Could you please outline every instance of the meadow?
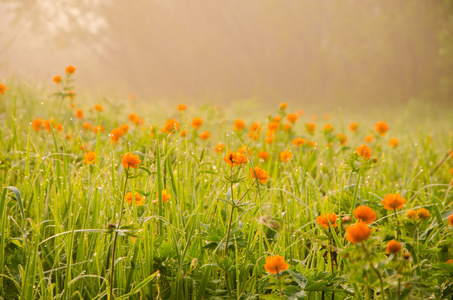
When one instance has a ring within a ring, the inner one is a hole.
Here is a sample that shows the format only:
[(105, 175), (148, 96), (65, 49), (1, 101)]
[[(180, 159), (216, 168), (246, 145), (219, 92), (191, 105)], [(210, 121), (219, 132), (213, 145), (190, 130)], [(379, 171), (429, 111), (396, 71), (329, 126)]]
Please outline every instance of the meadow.
[(77, 68), (69, 66), (53, 82), (42, 86), (13, 81), (0, 85), (0, 229), (0, 296), (5, 299), (452, 299), (453, 289), (453, 110), (430, 108), (420, 103), (386, 110), (351, 112), (342, 110), (320, 111), (315, 115), (304, 108), (283, 102), (269, 111), (258, 110), (256, 105), (170, 105), (139, 102), (132, 98), (114, 101), (102, 96), (83, 97), (76, 89)]

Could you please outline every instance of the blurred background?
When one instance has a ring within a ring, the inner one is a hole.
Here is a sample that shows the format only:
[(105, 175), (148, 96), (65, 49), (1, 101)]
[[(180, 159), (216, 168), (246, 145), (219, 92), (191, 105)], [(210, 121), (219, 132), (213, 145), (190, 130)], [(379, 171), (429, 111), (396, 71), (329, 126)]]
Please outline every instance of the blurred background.
[(314, 1), (302, 0), (144, 0), (124, 1), (102, 0), (0, 0), (0, 81), (23, 79), (52, 85), (52, 76), (64, 73), (64, 68), (71, 63), (78, 68), (75, 76), (77, 88), (102, 93), (127, 95), (132, 94), (145, 99), (169, 99), (176, 102), (225, 102), (248, 99), (272, 103), (286, 102), (299, 104), (314, 103), (334, 104), (343, 103), (365, 106), (375, 103), (405, 103), (415, 98), (445, 104), (453, 104), (453, 0), (318, 0)]

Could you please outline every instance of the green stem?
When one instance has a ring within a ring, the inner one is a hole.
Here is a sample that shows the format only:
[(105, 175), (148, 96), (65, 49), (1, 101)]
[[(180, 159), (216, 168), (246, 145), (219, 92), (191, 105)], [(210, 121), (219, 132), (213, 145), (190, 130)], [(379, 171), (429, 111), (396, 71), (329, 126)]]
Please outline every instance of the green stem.
[(380, 283), (381, 292), (381, 296), (382, 300), (385, 300), (385, 296), (384, 287), (382, 276), (380, 272), (374, 265), (371, 260), (370, 254), (369, 253), (364, 243), (362, 243), (362, 248), (363, 248), (370, 265), (370, 266), (375, 272), (379, 279)]
[(396, 212), (396, 208), (394, 208), (394, 213), (396, 220), (397, 224), (397, 228), (395, 230), (395, 239), (398, 240), (398, 232), (399, 226), (400, 226), (398, 217)]

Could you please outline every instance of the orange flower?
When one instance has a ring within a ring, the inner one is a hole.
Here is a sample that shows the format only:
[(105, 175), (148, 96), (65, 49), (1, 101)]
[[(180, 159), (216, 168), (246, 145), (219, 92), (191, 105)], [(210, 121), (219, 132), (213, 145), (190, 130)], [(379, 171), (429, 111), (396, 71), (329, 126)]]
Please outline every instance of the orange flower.
[(364, 140), (367, 142), (371, 142), (374, 138), (374, 136), (373, 135), (370, 135), (366, 136)]
[(452, 226), (453, 226), (453, 214), (451, 214), (448, 219), (449, 221), (449, 225)]
[(453, 259), (450, 259), (445, 262), (448, 264), (452, 264), (453, 263)]
[(320, 225), (326, 228), (329, 228), (329, 221), (332, 226), (332, 227), (336, 227), (339, 225), (335, 222), (337, 222), (337, 215), (334, 213), (327, 213), (326, 215), (322, 215), (317, 217), (316, 222)]
[(233, 130), (236, 131), (242, 131), (245, 127), (245, 122), (241, 119), (236, 119), (234, 125)]
[(282, 102), (280, 105), (280, 108), (284, 110), (285, 109), (289, 106), (288, 105), (286, 102)]
[(185, 129), (184, 128), (181, 132), (180, 136), (182, 137), (186, 137), (187, 135), (187, 130)]
[(76, 70), (76, 68), (74, 66), (70, 65), (68, 66), (67, 66), (65, 70), (67, 74), (73, 74)]
[(430, 214), (430, 212), (424, 208), (419, 208), (421, 209), (417, 210), (417, 214), (420, 219), (424, 220), (428, 218), (429, 218)]
[(237, 166), (239, 166), (248, 162), (248, 159), (246, 155), (239, 153), (235, 153), (231, 151), (229, 151), (227, 155), (224, 157), (224, 161), (229, 165), (232, 167)]
[(38, 118), (38, 119), (33, 120), (32, 125), (35, 131), (38, 132), (41, 127), (43, 123), (44, 122), (42, 118)]
[(91, 128), (91, 124), (87, 122), (83, 123), (82, 127), (86, 130), (90, 130)]
[(191, 124), (194, 129), (198, 129), (203, 124), (203, 120), (199, 117), (197, 117), (193, 119)]
[(263, 160), (266, 161), (270, 160), (269, 159), (269, 155), (270, 157), (269, 153), (263, 150), (262, 150), (258, 153), (258, 157)]
[(128, 133), (129, 127), (129, 125), (127, 124), (121, 124), (123, 125), (119, 125), (121, 126), (119, 127), (123, 134), (123, 135)]
[(401, 209), (404, 205), (406, 203), (406, 199), (401, 197), (399, 193), (395, 194), (387, 194), (382, 202), (384, 206), (385, 209), (390, 210)]
[(340, 134), (337, 135), (337, 138), (341, 145), (345, 145), (347, 141), (347, 139), (346, 135), (340, 133)]
[(298, 115), (294, 113), (291, 113), (287, 115), (287, 119), (289, 122), (294, 124), (298, 119)]
[(254, 132), (253, 133), (256, 131), (258, 131), (259, 134), (262, 130), (262, 125), (261, 127), (260, 123), (256, 122), (254, 124), (253, 122), (251, 126), (250, 127), (250, 132)]
[(409, 210), (411, 211), (407, 211), (405, 215), (408, 219), (416, 219), (418, 216), (416, 211), (414, 210)]
[[(255, 178), (261, 183), (266, 183), (269, 178), (269, 173), (263, 169), (262, 169), (258, 167), (253, 168), (255, 169), (251, 169), (250, 176), (251, 178)], [(256, 172), (256, 177), (255, 175)]]
[(306, 143), (306, 139), (305, 138), (297, 137), (291, 142), (296, 146), (301, 146), (305, 144)]
[(168, 119), (165, 124), (163, 129), (159, 130), (162, 132), (165, 132), (169, 134), (173, 132), (175, 130), (179, 130), (180, 127), (179, 122), (178, 122), (174, 119)]
[(375, 213), (370, 207), (361, 205), (362, 206), (358, 206), (353, 212), (354, 216), (360, 221), (362, 221), (368, 224), (372, 224), (376, 219), (376, 215)]
[(247, 152), (250, 157), (252, 154), (252, 150), (249, 148), (247, 148), (247, 145), (242, 145), (244, 146), (239, 147), (237, 151), (238, 153), (245, 154), (246, 148), (247, 150)]
[(292, 129), (292, 125), (289, 123), (287, 123), (283, 125), (283, 130), (286, 131), (290, 131)]
[(323, 116), (324, 120), (328, 121), (329, 119), (330, 121), (330, 117), (331, 118), (329, 114), (324, 114)]
[(118, 143), (120, 137), (124, 135), (124, 133), (122, 129), (120, 128), (116, 128), (112, 130), (110, 134), (111, 141), (115, 143)]
[(135, 197), (133, 197), (131, 192), (128, 192), (125, 196), (125, 198), (126, 202), (132, 205), (132, 198), (134, 198), (135, 204), (136, 206), (140, 206), (143, 205), (143, 201), (145, 200), (139, 193), (135, 191), (134, 196)]
[(84, 119), (84, 114), (82, 109), (77, 109), (79, 110), (76, 110), (75, 114), (76, 118), (82, 119), (83, 117)]
[(221, 143), (219, 143), (219, 144), (215, 146), (215, 149), (216, 153), (222, 153), (224, 152), (226, 147)]
[(391, 138), (389, 141), (389, 146), (392, 146), (390, 147), (396, 148), (399, 144), (399, 143), (398, 139), (394, 138)]
[(271, 144), (274, 140), (273, 136), (268, 136), (270, 137), (267, 137), (265, 141), (267, 144)]
[(359, 124), (356, 122), (352, 122), (351, 124), (350, 122), (349, 128), (351, 131), (356, 132), (358, 130)]
[(253, 137), (253, 140), (257, 140), (259, 138), (259, 134), (251, 131), (252, 132), (249, 132), (248, 136), (251, 140)]
[(269, 123), (267, 127), (268, 129), (268, 131), (270, 131), (274, 132), (279, 129), (279, 122), (273, 121)]
[(371, 150), (367, 145), (363, 144), (362, 146), (358, 146), (356, 149), (356, 153), (361, 157), (364, 159), (368, 159), (371, 158), (372, 154)]
[(323, 128), (323, 130), (322, 131), (327, 134), (334, 131), (334, 129), (332, 125), (330, 124), (326, 124)]
[(279, 116), (277, 116), (273, 118), (273, 121), (279, 123), (281, 122), (282, 118)]
[(185, 111), (186, 109), (186, 105), (184, 104), (179, 104), (177, 108), (179, 111)]
[(129, 114), (129, 120), (136, 125), (142, 124), (143, 123), (143, 119), (138, 116), (138, 115), (134, 113), (130, 113), (132, 114)]
[(267, 272), (271, 273), (272, 274), (278, 274), (279, 272), (287, 270), (289, 266), (289, 264), (285, 263), (284, 259), (283, 257), (279, 255), (275, 255), (275, 256), (266, 258), (266, 262), (264, 266)]
[(8, 89), (7, 86), (3, 85), (5, 84), (0, 83), (0, 94), (4, 95), (7, 89)]
[(94, 106), (94, 109), (100, 112), (103, 112), (103, 107), (101, 105), (97, 104)]
[(203, 140), (206, 140), (210, 138), (210, 133), (207, 131), (205, 131), (200, 134), (200, 138)]
[(392, 240), (388, 242), (387, 246), (385, 251), (389, 254), (395, 254), (402, 250), (400, 249), (402, 248), (401, 243), (395, 240)]
[[(165, 189), (163, 189), (162, 192), (162, 202), (166, 202), (171, 198), (171, 194), (168, 194), (167, 190)], [(154, 199), (156, 200), (153, 200), (153, 203), (158, 203), (158, 199)], [(156, 191), (156, 196), (158, 196), (158, 194)]]
[(311, 147), (316, 147), (317, 145), (318, 144), (313, 141), (308, 141), (308, 146)]
[(70, 103), (70, 108), (74, 108), (75, 107), (75, 103), (73, 102)]
[(84, 160), (85, 164), (94, 164), (96, 161), (96, 152), (92, 151), (87, 152), (84, 156)]
[(316, 130), (316, 125), (313, 123), (306, 123), (305, 127), (307, 132), (310, 134), (314, 134), (315, 128)]
[(129, 152), (122, 156), (122, 164), (125, 168), (129, 169), (130, 168), (138, 168), (138, 164), (142, 163), (141, 162), (139, 159), (138, 155), (133, 155), (133, 154)]
[(50, 132), (51, 130), (51, 123), (53, 123), (53, 119), (52, 121), (50, 120), (45, 120), (43, 123), (44, 128)]
[(371, 233), (371, 230), (365, 222), (359, 222), (355, 224), (346, 228), (346, 239), (351, 242), (355, 244), (363, 241), (367, 239)]
[(63, 130), (63, 125), (59, 123), (54, 123), (53, 126), (57, 131), (62, 132)]
[(375, 124), (375, 131), (382, 136), (384, 136), (386, 132), (387, 132), (389, 128), (386, 122), (382, 121), (379, 121), (379, 122)]
[(303, 116), (304, 115), (304, 111), (301, 109), (299, 109), (297, 113), (299, 117), (300, 116)]
[(59, 75), (57, 75), (53, 77), (53, 81), (57, 84), (59, 84), (61, 81), (61, 76)]
[(280, 160), (283, 162), (289, 162), (289, 161), (292, 157), (293, 156), (292, 153), (287, 150), (286, 150), (280, 153)]
[(311, 116), (311, 120), (314, 121), (316, 121), (318, 117), (318, 115), (316, 114), (312, 114)]
[(93, 127), (93, 130), (96, 134), (98, 131), (103, 132), (105, 131), (105, 129), (103, 125), (99, 125), (101, 126), (97, 126)]

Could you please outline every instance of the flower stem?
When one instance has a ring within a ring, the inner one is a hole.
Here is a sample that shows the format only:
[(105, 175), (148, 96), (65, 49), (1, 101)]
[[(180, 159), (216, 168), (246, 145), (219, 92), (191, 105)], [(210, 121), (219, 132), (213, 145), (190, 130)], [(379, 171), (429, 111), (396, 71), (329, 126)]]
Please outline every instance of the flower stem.
[(395, 239), (398, 240), (398, 232), (399, 226), (400, 226), (398, 217), (396, 212), (396, 208), (394, 208), (394, 213), (396, 220), (397, 224), (397, 228), (395, 230)]
[(380, 282), (381, 294), (381, 299), (384, 300), (385, 300), (385, 296), (384, 287), (382, 276), (380, 272), (373, 264), (369, 253), (364, 243), (362, 243), (362, 248), (363, 248), (370, 265), (370, 266), (375, 272), (378, 277)]
[[(109, 299), (114, 299), (113, 289), (114, 277), (114, 268), (115, 256), (118, 231), (116, 230), (114, 234), (113, 243), (111, 264), (110, 279)], [(125, 197), (128, 178), (128, 168), (126, 168), (126, 177), (124, 186), (123, 195), (121, 201), (121, 206), (120, 215), (118, 223), (115, 229), (119, 229), (120, 227), (123, 215), (123, 207), (124, 197)], [(133, 195), (133, 198), (135, 202), (135, 195)]]

